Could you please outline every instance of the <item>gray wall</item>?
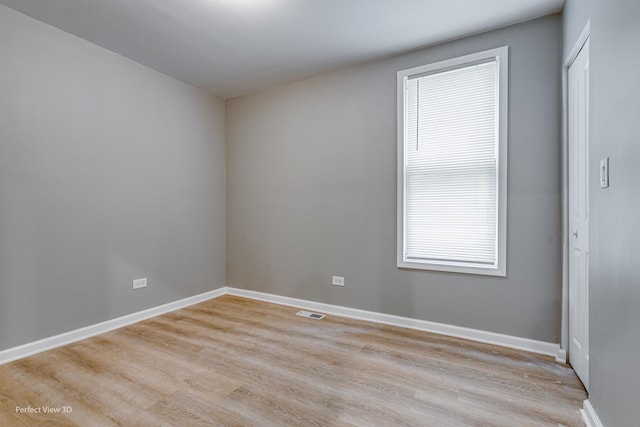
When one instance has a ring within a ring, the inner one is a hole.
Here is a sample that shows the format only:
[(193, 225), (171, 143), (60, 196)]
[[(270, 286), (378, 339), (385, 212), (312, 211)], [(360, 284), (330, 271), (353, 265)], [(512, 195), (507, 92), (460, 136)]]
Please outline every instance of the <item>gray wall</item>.
[[(560, 220), (561, 17), (554, 15), (526, 23), (283, 86), (265, 92), (227, 101), (227, 273), (230, 286), (492, 331), (551, 342), (559, 342), (561, 281)], [(504, 278), (397, 269), (396, 264), (396, 74), (398, 70), (500, 46), (510, 45), (508, 277)], [(346, 287), (331, 287), (331, 275), (345, 276)]]
[[(591, 31), (591, 82), (590, 197), (591, 219), (590, 249), (591, 253), (590, 274), (590, 399), (605, 427), (638, 426), (638, 404), (640, 400), (640, 369), (638, 365), (640, 349), (640, 134), (638, 123), (640, 116), (640, 84), (637, 71), (640, 67), (640, 3), (636, 0), (593, 0)], [(610, 157), (610, 189), (599, 189), (598, 171), (600, 158)]]
[(581, 34), (590, 18), (591, 14), (592, 0), (565, 0), (563, 12), (563, 62), (569, 55), (571, 50), (577, 42), (580, 35)]
[[(0, 350), (213, 289), (225, 285), (224, 103), (186, 85), (0, 5)], [(132, 278), (149, 277), (149, 288), (132, 292)]]

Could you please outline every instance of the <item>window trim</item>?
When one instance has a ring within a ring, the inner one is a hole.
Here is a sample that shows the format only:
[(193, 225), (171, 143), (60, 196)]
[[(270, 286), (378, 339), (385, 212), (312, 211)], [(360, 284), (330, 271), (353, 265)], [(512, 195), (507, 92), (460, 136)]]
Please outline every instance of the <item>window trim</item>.
[[(425, 65), (398, 71), (397, 76), (397, 258), (397, 267), (402, 268), (485, 275), (506, 277), (507, 221), (507, 185), (508, 89), (508, 45), (497, 48), (483, 51)], [(406, 83), (409, 78), (415, 76), (441, 72), (454, 68), (475, 63), (481, 63), (494, 58), (498, 61), (498, 119), (497, 192), (498, 201), (497, 214), (497, 261), (495, 265), (485, 266), (478, 264), (460, 262), (440, 261), (407, 261), (404, 256), (405, 248), (405, 203), (406, 161), (404, 148), (405, 144)]]

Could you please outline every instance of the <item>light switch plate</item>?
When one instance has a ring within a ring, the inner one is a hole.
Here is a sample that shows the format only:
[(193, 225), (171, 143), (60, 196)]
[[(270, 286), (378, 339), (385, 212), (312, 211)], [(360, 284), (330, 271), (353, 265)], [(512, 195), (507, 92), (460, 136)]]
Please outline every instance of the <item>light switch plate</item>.
[(600, 187), (601, 189), (608, 188), (609, 186), (609, 159), (608, 157), (603, 159), (600, 162)]

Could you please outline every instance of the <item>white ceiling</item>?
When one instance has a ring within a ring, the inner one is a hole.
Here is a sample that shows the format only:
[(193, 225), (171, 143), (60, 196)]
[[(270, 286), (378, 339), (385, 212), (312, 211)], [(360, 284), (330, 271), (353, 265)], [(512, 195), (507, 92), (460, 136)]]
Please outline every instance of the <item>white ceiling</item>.
[(565, 0), (0, 0), (0, 3), (186, 82), (205, 88), (220, 96), (231, 97), (253, 92), (273, 85), (302, 79), (341, 67), (504, 26), (559, 11)]

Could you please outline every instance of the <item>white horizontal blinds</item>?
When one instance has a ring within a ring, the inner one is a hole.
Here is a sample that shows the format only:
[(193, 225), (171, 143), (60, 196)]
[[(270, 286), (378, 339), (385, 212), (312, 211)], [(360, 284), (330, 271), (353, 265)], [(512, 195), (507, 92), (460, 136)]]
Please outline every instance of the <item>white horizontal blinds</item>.
[(405, 197), (405, 260), (410, 261), (429, 260), (493, 265), (497, 265), (497, 203), (498, 65), (495, 57), (492, 61), (407, 79), (406, 99), (406, 122), (405, 153), (406, 168)]

